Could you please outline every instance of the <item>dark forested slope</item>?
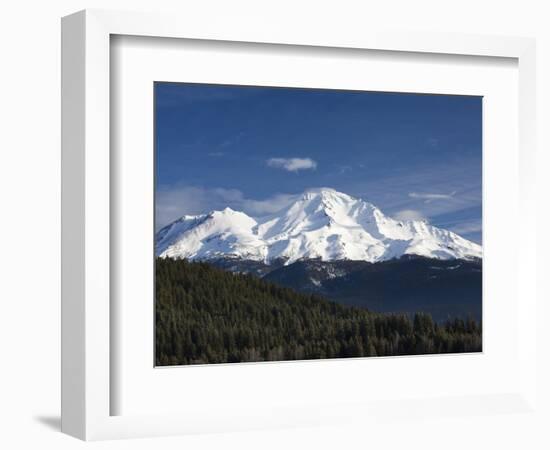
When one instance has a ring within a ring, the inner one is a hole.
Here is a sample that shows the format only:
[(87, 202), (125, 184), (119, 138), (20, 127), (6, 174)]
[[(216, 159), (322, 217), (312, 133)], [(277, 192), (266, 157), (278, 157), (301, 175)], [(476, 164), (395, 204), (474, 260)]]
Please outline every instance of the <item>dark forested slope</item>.
[(326, 262), (311, 260), (300, 261), (287, 266), (281, 266), (264, 276), (265, 280), (303, 292), (313, 292), (338, 303), (366, 308), (372, 311), (414, 314), (418, 312), (429, 313), (437, 322), (442, 323), (449, 317), (461, 317), (465, 319), (470, 316), (477, 320), (482, 318), (482, 260), (442, 260), (413, 256), (406, 257), (375, 263), (360, 261), (340, 261)]
[(184, 260), (162, 259), (156, 260), (156, 365), (167, 365), (330, 358), (481, 351), (481, 326), (473, 320), (452, 320), (443, 325), (436, 325), (428, 314), (416, 314), (413, 319), (406, 315), (373, 313), (365, 309), (340, 305), (313, 294), (299, 293), (252, 276), (227, 272), (204, 263), (191, 263)]

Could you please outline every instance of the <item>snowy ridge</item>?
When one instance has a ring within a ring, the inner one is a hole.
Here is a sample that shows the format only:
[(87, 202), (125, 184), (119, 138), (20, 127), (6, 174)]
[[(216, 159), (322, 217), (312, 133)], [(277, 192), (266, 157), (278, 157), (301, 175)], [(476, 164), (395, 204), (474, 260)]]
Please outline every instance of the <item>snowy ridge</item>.
[(315, 259), (324, 261), (351, 260), (377, 262), (408, 255), (416, 255), (439, 259), (469, 259), (482, 257), (481, 246), (465, 239), (450, 231), (438, 228), (421, 221), (399, 221), (385, 215), (375, 206), (367, 202), (329, 188), (309, 189), (289, 206), (267, 218), (257, 219), (229, 208), (197, 216), (185, 216), (163, 228), (156, 234), (156, 254), (161, 257), (185, 258), (193, 260), (204, 260), (226, 258), (260, 261), (268, 264), (275, 260), (283, 260), (288, 264), (305, 259)]

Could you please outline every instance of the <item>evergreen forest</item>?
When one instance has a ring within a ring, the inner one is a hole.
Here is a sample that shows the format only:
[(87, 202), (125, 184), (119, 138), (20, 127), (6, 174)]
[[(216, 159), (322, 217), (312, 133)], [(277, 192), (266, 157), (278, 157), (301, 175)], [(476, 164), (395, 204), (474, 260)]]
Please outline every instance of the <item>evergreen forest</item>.
[(299, 293), (250, 275), (228, 272), (205, 263), (157, 257), (156, 264), (155, 342), (156, 366), (177, 365), (358, 357), (477, 352), (482, 350), (482, 324), (472, 319), (451, 319), (437, 324), (428, 313), (406, 314), (376, 313), (363, 308), (347, 306), (333, 302), (314, 294)]

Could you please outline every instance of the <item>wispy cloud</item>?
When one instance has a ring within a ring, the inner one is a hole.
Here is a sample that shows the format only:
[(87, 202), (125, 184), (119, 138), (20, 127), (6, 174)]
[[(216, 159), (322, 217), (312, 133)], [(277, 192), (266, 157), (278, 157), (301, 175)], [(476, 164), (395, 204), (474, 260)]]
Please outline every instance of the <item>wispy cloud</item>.
[(386, 172), (384, 176), (366, 176), (364, 181), (356, 181), (341, 189), (349, 194), (358, 196), (379, 206), (384, 213), (396, 218), (415, 217), (409, 213), (401, 213), (405, 211), (415, 211), (425, 218), (433, 225), (451, 230), (469, 239), (481, 242), (481, 233), (474, 228), (481, 228), (481, 220), (476, 225), (473, 220), (481, 218), (482, 193), (481, 182), (481, 164), (477, 158), (469, 159), (463, 158), (455, 164), (436, 164), (423, 168), (413, 168), (397, 169)]
[(478, 233), (482, 231), (482, 224), (481, 220), (467, 221), (469, 222), (460, 223), (450, 227), (451, 231), (452, 231), (458, 234), (465, 234), (465, 235), (473, 233)]
[(427, 220), (425, 216), (419, 211), (410, 209), (406, 209), (398, 211), (397, 212), (393, 214), (393, 217), (398, 220), (406, 221), (413, 220), (415, 221), (420, 220)]
[(297, 172), (301, 170), (315, 170), (317, 167), (317, 162), (310, 158), (269, 158), (266, 162), (269, 167), (281, 169), (291, 172)]
[(423, 193), (411, 192), (407, 195), (411, 198), (417, 199), (421, 199), (428, 203), (434, 200), (447, 200), (452, 199), (458, 192), (454, 191), (449, 194), (433, 193)]
[(394, 215), (399, 211), (409, 209), (419, 211), (432, 222), (433, 217), (481, 206), (481, 173), (479, 160), (474, 159), (470, 161), (462, 159), (460, 164), (446, 164), (434, 165), (425, 168), (393, 170), (383, 177), (374, 176), (366, 177), (364, 181), (358, 181), (349, 185), (343, 190), (353, 195), (359, 196), (377, 205), (387, 214)]
[(297, 195), (278, 193), (262, 200), (247, 198), (239, 189), (213, 188), (204, 188), (195, 186), (175, 185), (158, 187), (156, 195), (156, 221), (155, 226), (157, 230), (184, 215), (193, 215), (202, 214), (214, 210), (221, 210), (228, 206), (236, 210), (242, 211), (252, 216), (264, 216), (278, 211), (296, 200)]

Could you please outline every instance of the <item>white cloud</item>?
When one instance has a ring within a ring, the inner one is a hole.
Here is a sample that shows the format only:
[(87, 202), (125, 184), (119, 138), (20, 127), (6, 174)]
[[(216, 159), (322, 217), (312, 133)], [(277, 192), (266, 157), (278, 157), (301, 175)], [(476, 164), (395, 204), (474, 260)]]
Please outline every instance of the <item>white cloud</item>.
[(453, 198), (457, 191), (453, 191), (453, 192), (449, 194), (431, 193), (421, 193), (411, 192), (407, 195), (411, 198), (425, 200), (426, 204), (434, 200), (448, 200)]
[(215, 188), (209, 189), (193, 186), (175, 185), (177, 186), (162, 186), (157, 190), (156, 199), (156, 222), (155, 226), (157, 230), (184, 215), (193, 215), (202, 214), (214, 210), (221, 210), (227, 207), (244, 212), (252, 216), (264, 216), (279, 211), (296, 199), (297, 195), (283, 194), (276, 194), (264, 200), (247, 199), (240, 190), (235, 189)]
[(267, 165), (270, 167), (283, 169), (292, 172), (296, 172), (300, 170), (312, 170), (316, 169), (317, 165), (316, 161), (310, 158), (271, 158), (267, 160)]
[(405, 209), (395, 213), (393, 216), (395, 219), (403, 221), (417, 221), (422, 220), (426, 221), (427, 220), (425, 216), (419, 211), (410, 209)]

